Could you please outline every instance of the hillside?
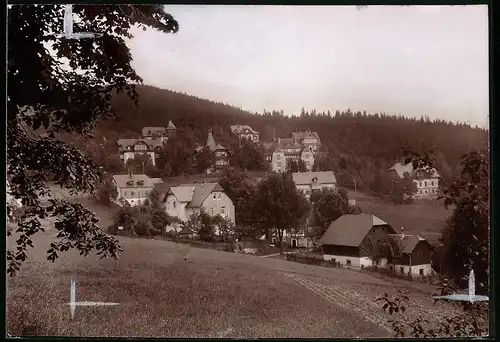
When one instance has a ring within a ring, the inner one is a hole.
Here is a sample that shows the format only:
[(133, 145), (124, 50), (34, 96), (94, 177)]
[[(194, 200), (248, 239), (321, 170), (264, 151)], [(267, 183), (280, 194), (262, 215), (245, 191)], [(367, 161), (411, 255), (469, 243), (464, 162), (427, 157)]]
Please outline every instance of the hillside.
[[(389, 314), (382, 311), (381, 303), (375, 300), (386, 292), (393, 296), (398, 289), (405, 289), (413, 304), (408, 312), (410, 320), (420, 315), (425, 319), (431, 320), (454, 314), (458, 311), (447, 303), (434, 304), (430, 294), (435, 290), (433, 286), (394, 279), (388, 280), (373, 277), (369, 274), (349, 270), (320, 267), (284, 261), (196, 248), (164, 241), (140, 239), (120, 238), (124, 251), (119, 260), (101, 259), (94, 253), (83, 259), (74, 249), (64, 253), (63, 258), (53, 263), (46, 260), (46, 250), (51, 240), (48, 235), (36, 234), (34, 242), (35, 248), (29, 250), (29, 260), (15, 277), (8, 279), (7, 303), (9, 310), (7, 329), (11, 335), (166, 337), (245, 338), (322, 338), (391, 337)], [(77, 301), (108, 301), (120, 304), (112, 307), (77, 307), (73, 321), (66, 303), (69, 298), (71, 276), (77, 278)], [(7, 241), (8, 246), (16, 241), (12, 235)]]
[(274, 136), (279, 137), (289, 136), (293, 131), (310, 129), (319, 133), (324, 148), (333, 158), (333, 168), (341, 185), (350, 187), (355, 176), (359, 190), (374, 190), (386, 174), (386, 170), (397, 160), (399, 148), (405, 144), (416, 150), (423, 150), (435, 145), (439, 169), (444, 178), (448, 179), (459, 170), (460, 156), (472, 149), (487, 149), (488, 131), (463, 124), (456, 124), (440, 120), (414, 119), (377, 113), (372, 114), (357, 112), (334, 110), (330, 113), (318, 113), (313, 109), (291, 117), (285, 116), (282, 111), (267, 112), (263, 114), (253, 114), (232, 106), (149, 86), (137, 86), (140, 99), (139, 107), (135, 107), (132, 102), (122, 94), (113, 96), (113, 105), (117, 110), (120, 120), (99, 123), (96, 135), (104, 135), (112, 139), (137, 136), (143, 126), (166, 126), (170, 118), (176, 126), (199, 144), (205, 141), (208, 128), (212, 128), (217, 142), (230, 146), (235, 143), (235, 137), (230, 134), (229, 126), (233, 124), (248, 124), (260, 132), (262, 141), (272, 140)]

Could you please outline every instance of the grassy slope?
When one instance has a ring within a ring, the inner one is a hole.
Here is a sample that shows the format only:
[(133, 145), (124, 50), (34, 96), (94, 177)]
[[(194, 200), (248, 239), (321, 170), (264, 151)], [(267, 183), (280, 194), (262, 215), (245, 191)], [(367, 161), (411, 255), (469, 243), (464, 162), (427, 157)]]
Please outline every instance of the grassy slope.
[[(411, 294), (415, 312), (432, 317), (451, 313), (452, 308), (442, 305), (432, 307), (431, 286), (410, 284), (402, 281), (391, 282), (353, 271), (321, 268), (283, 261), (194, 248), (162, 241), (121, 238), (125, 251), (119, 261), (98, 259), (95, 255), (83, 258), (72, 252), (67, 253), (54, 264), (44, 261), (45, 246), (50, 242), (48, 236), (39, 236), (35, 249), (30, 252), (30, 261), (16, 277), (8, 280), (8, 331), (12, 334), (30, 334), (43, 334), (91, 336), (241, 337), (383, 337), (389, 334), (385, 327), (388, 316), (380, 311), (380, 303), (375, 302), (376, 297), (385, 292), (393, 293), (397, 288), (406, 288)], [(72, 274), (77, 276), (77, 301), (115, 301), (121, 303), (119, 307), (77, 308), (75, 320), (70, 320), (69, 309), (65, 304), (69, 298), (69, 281)]]

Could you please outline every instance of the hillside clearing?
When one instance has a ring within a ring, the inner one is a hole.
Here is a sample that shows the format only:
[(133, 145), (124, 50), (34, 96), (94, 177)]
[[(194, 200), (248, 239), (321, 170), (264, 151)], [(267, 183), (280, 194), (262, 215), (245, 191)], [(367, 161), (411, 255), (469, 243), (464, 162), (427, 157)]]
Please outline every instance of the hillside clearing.
[[(417, 288), (408, 287), (406, 282), (390, 282), (353, 271), (314, 267), (290, 262), (194, 248), (164, 241), (124, 238), (120, 238), (124, 253), (119, 260), (100, 260), (94, 255), (84, 258), (72, 251), (63, 254), (61, 259), (53, 264), (45, 260), (45, 252), (50, 240), (50, 236), (40, 235), (35, 242), (35, 249), (29, 251), (29, 260), (16, 277), (8, 279), (8, 332), (13, 335), (98, 336), (173, 337), (245, 337), (249, 338), (278, 337), (284, 338), (305, 337), (391, 337), (385, 322), (389, 318), (375, 303), (376, 298), (385, 292), (392, 292), (399, 288), (407, 288), (411, 298), (417, 302), (417, 312), (432, 315), (454, 311), (447, 305), (433, 306), (430, 294), (432, 287), (422, 284)], [(77, 308), (75, 318), (72, 322), (68, 306), (70, 279), (74, 274), (77, 279), (77, 301), (111, 301), (121, 303), (118, 307)]]
[(448, 210), (444, 208), (442, 201), (437, 201), (433, 203), (429, 201), (417, 201), (413, 204), (396, 204), (379, 201), (358, 201), (358, 204), (364, 213), (371, 213), (385, 221), (397, 231), (404, 227), (404, 232), (411, 234), (419, 234), (433, 244), (438, 243), (438, 239), (442, 230), (445, 225), (446, 221), (453, 211), (450, 207)]

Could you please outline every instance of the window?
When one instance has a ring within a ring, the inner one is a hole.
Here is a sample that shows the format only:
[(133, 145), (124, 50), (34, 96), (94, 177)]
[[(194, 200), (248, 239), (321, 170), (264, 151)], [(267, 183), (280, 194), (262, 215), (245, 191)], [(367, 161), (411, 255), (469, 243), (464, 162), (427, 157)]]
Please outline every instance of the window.
[(423, 273), (424, 270), (423, 269), (419, 269), (419, 273), (420, 275), (424, 275), (424, 271)]
[(172, 203), (172, 206), (175, 210), (176, 206), (176, 202), (174, 200)]
[(404, 274), (404, 268), (402, 267), (400, 267), (400, 273), (403, 274)]
[(147, 146), (142, 144), (137, 144), (139, 145), (135, 145), (134, 149), (137, 151), (143, 151), (147, 150)]
[(425, 186), (427, 186), (427, 182), (425, 180), (424, 185)]
[(425, 194), (427, 194), (427, 190), (425, 190)]
[(225, 215), (225, 206), (222, 206), (221, 209), (221, 214), (224, 215)]
[(434, 186), (434, 181), (431, 181), (431, 185)]
[(351, 260), (346, 260), (346, 264), (349, 266), (351, 266)]
[(135, 196), (135, 192), (133, 191), (131, 191), (131, 196)]
[(146, 190), (145, 193), (146, 196), (148, 196), (148, 190)]
[(421, 187), (422, 186), (422, 182), (419, 182), (419, 185), (417, 186)]
[(126, 190), (124, 193), (124, 196), (128, 196), (128, 192)]
[(215, 213), (215, 212), (214, 208), (211, 208), (210, 211), (211, 215), (214, 215)]

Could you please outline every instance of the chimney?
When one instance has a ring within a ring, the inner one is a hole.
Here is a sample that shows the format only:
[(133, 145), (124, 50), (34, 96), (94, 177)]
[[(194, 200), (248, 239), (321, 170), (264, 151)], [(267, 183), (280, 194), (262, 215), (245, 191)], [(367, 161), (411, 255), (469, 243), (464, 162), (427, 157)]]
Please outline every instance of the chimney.
[(405, 228), (401, 227), (401, 239), (404, 239), (405, 235), (404, 234), (404, 229)]
[(133, 174), (130, 168), (128, 169), (129, 173), (129, 178), (132, 179), (133, 178)]

